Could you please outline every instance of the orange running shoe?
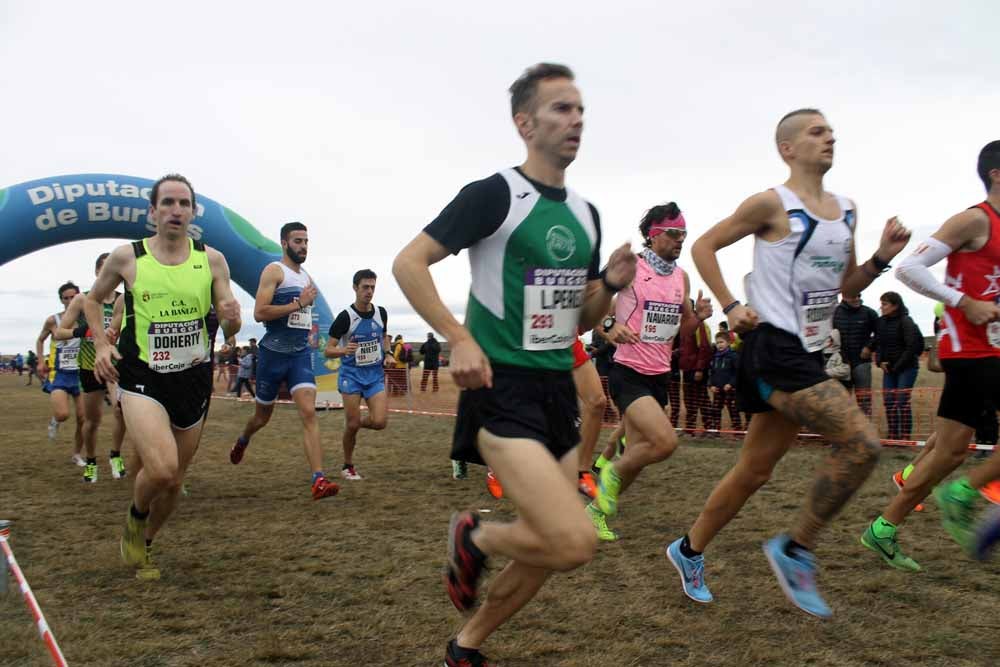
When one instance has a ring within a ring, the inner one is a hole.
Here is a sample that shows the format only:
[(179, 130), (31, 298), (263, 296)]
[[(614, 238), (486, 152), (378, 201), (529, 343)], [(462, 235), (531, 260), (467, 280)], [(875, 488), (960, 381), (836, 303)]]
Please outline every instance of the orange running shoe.
[(486, 480), (487, 489), (493, 497), (499, 499), (503, 497), (503, 489), (500, 482), (491, 469), (488, 469)]
[[(902, 471), (896, 471), (892, 476), (892, 480), (893, 482), (899, 490), (902, 490), (905, 484), (902, 475)], [(921, 512), (924, 510), (924, 506), (922, 503), (918, 503), (913, 510), (917, 512)]]
[(331, 482), (324, 477), (318, 477), (312, 485), (312, 496), (313, 500), (319, 500), (327, 497), (331, 497), (337, 495), (340, 489), (336, 483)]
[(1000, 480), (996, 480), (979, 489), (982, 496), (992, 503), (1000, 505)]
[(592, 473), (589, 471), (580, 471), (578, 478), (578, 491), (592, 501), (596, 498), (598, 490), (597, 485)]

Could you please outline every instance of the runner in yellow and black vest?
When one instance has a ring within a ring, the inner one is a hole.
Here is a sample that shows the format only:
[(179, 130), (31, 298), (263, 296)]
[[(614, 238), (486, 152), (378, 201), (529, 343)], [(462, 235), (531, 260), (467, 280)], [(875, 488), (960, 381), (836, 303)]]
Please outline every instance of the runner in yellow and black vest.
[[(124, 563), (139, 567), (138, 578), (158, 579), (159, 571), (152, 562), (152, 540), (176, 506), (186, 469), (197, 450), (212, 388), (209, 334), (206, 320), (211, 306), (215, 305), (225, 337), (233, 336), (240, 328), (239, 304), (232, 295), (227, 262), (218, 251), (188, 237), (187, 232), (196, 212), (195, 191), (182, 175), (167, 175), (156, 182), (150, 192), (149, 221), (158, 229), (154, 236), (113, 250), (85, 301), (85, 313), (93, 335), (96, 354), (94, 371), (98, 381), (118, 381), (123, 415), (138, 454), (141, 469), (136, 475), (132, 501), (120, 547)], [(102, 303), (122, 281), (125, 285), (125, 315), (117, 351), (103, 331)]]

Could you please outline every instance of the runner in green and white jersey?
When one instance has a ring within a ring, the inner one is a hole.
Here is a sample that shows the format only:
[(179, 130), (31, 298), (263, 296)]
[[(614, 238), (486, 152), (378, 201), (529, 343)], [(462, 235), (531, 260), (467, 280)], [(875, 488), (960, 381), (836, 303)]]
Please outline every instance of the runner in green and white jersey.
[[(415, 310), (451, 343), (451, 375), (462, 388), (451, 459), (489, 465), (504, 484), (505, 494), (515, 503), (520, 517), (512, 523), (482, 522), (474, 512), (454, 514), (449, 534), (448, 592), (455, 606), (464, 612), (476, 603), (478, 581), (488, 556), (506, 557), (511, 561), (491, 584), (489, 597), (448, 645), (445, 665), (489, 665), (478, 649), (484, 640), (535, 595), (552, 571), (567, 571), (589, 562), (596, 546), (596, 535), (577, 494), (577, 407), (572, 348), (579, 327), (592, 328), (608, 310), (612, 294), (634, 277), (635, 256), (626, 244), (614, 251), (604, 272), (599, 271), (600, 224), (596, 209), (564, 185), (564, 171), (575, 159), (583, 129), (581, 97), (568, 67), (542, 63), (527, 70), (510, 88), (513, 119), (529, 153), (524, 163), (467, 186), (395, 259), (394, 275)], [(458, 323), (439, 298), (428, 266), (464, 249), (468, 250), (473, 277), (464, 326)]]

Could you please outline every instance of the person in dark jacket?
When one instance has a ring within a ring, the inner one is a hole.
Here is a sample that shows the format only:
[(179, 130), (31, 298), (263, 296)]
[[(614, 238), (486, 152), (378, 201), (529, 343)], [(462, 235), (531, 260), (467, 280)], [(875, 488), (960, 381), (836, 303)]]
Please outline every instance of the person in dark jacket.
[(840, 303), (835, 310), (833, 320), (833, 327), (841, 333), (841, 354), (850, 367), (852, 376), (847, 380), (842, 382), (849, 391), (853, 389), (857, 403), (864, 413), (870, 417), (872, 412), (871, 401), (871, 356), (875, 346), (875, 334), (879, 316), (874, 309), (862, 304), (861, 295), (851, 296), (844, 295)]
[(737, 410), (735, 389), (738, 366), (738, 354), (731, 348), (729, 333), (720, 331), (716, 335), (716, 350), (710, 363), (708, 385), (708, 390), (711, 395), (712, 401), (708, 428), (721, 429), (721, 418), (723, 407), (728, 410), (732, 430), (738, 431), (742, 429), (740, 414)]
[(878, 319), (876, 335), (877, 360), (883, 372), (883, 398), (887, 419), (889, 439), (909, 440), (912, 428), (912, 418), (910, 402), (911, 390), (915, 383), (919, 368), (919, 358), (923, 345), (919, 330), (909, 315), (900, 295), (895, 292), (886, 292), (880, 298), (882, 316)]
[(428, 380), (428, 375), (432, 375), (432, 392), (439, 392), (439, 386), (438, 373), (440, 362), (439, 363), (441, 348), (440, 344), (436, 339), (432, 331), (427, 334), (427, 340), (421, 346), (419, 350), (423, 361), (423, 368), (420, 388), (421, 392), (426, 392)]
[(685, 427), (690, 430), (696, 429), (699, 411), (702, 413), (702, 422), (704, 427), (708, 413), (709, 405), (707, 389), (707, 375), (713, 352), (713, 337), (709, 325), (703, 321), (688, 335), (684, 337), (679, 336), (681, 344), (680, 365), (682, 372), (685, 413)]

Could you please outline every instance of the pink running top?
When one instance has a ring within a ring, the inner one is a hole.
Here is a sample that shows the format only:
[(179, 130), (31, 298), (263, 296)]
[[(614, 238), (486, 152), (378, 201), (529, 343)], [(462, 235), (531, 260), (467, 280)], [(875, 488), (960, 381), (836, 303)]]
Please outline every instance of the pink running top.
[(617, 322), (622, 323), (640, 336), (640, 343), (618, 345), (614, 357), (615, 362), (627, 366), (644, 375), (655, 375), (669, 372), (673, 340), (679, 330), (684, 294), (684, 272), (678, 265), (670, 275), (659, 275), (641, 256), (637, 262), (635, 278), (630, 286), (618, 294), (615, 313)]

